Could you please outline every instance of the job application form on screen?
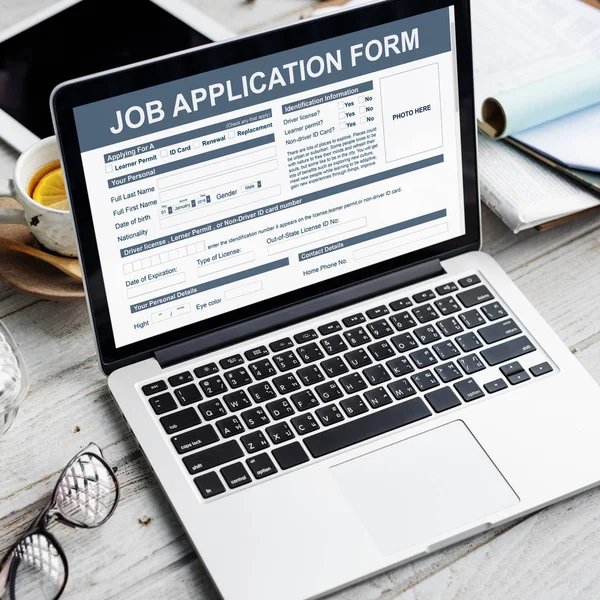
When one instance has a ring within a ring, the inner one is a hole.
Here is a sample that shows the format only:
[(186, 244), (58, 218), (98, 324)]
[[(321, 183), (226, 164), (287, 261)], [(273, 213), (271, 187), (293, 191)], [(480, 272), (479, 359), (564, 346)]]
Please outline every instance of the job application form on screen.
[(454, 45), (454, 12), (443, 9), (207, 72), (76, 108), (75, 118), (116, 347), (153, 336), (459, 236), (465, 233), (456, 57)]

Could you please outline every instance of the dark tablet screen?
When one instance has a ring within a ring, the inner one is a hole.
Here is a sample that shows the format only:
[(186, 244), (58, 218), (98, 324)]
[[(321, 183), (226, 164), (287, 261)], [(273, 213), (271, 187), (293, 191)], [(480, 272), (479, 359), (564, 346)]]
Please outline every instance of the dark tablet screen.
[(54, 87), (63, 81), (209, 43), (209, 39), (149, 0), (82, 0), (32, 27), (0, 43), (0, 108), (38, 136), (42, 138), (53, 134), (49, 103), (50, 94)]

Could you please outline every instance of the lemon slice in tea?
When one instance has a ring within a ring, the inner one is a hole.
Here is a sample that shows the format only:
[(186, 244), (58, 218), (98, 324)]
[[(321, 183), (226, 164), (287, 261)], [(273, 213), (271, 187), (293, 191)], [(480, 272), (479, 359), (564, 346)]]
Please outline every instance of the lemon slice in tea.
[(41, 205), (59, 210), (68, 210), (68, 204), (65, 186), (61, 168), (57, 168), (44, 175), (36, 186), (33, 192), (33, 199)]

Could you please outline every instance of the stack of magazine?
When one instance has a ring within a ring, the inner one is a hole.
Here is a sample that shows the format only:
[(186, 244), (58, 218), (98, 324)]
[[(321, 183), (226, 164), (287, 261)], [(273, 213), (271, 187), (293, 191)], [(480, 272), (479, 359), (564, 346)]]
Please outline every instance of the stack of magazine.
[[(600, 0), (471, 0), (472, 11), (476, 98), (480, 131), (479, 140), (480, 179), (482, 199), (515, 233), (532, 227), (547, 228), (584, 211), (600, 207)], [(311, 12), (313, 16), (366, 3), (371, 0), (330, 0)]]

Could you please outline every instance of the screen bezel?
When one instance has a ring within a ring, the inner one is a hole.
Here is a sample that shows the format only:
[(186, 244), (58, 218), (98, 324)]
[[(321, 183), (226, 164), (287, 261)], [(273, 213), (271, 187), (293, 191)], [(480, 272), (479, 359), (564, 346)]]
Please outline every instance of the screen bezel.
[[(78, 240), (89, 306), (102, 368), (107, 373), (127, 364), (152, 357), (156, 350), (263, 315), (399, 269), (436, 258), (443, 259), (480, 247), (480, 213), (477, 171), (476, 130), (469, 0), (388, 0), (381, 3), (373, 4), (278, 29), (176, 54), (63, 84), (53, 92), (51, 102), (55, 125), (60, 144), (64, 171), (70, 198), (78, 198), (71, 206)], [(454, 5), (462, 151), (465, 235), (287, 293), (118, 348), (115, 345), (76, 128), (73, 109), (78, 106), (237, 63), (376, 26), (382, 24)], [(200, 68), (201, 64), (210, 65), (210, 69)]]
[[(233, 38), (234, 34), (228, 29), (218, 23), (184, 0), (148, 0), (172, 15), (202, 35), (213, 41), (220, 41)], [(41, 139), (32, 131), (16, 118), (4, 110), (0, 109), (0, 138), (10, 146), (19, 152), (23, 152), (32, 145)], [(46, 20), (67, 10), (82, 1), (80, 0), (62, 0), (33, 14), (14, 25), (0, 31), (0, 45), (4, 42)], [(89, 51), (89, 48), (79, 48), (78, 51)]]

